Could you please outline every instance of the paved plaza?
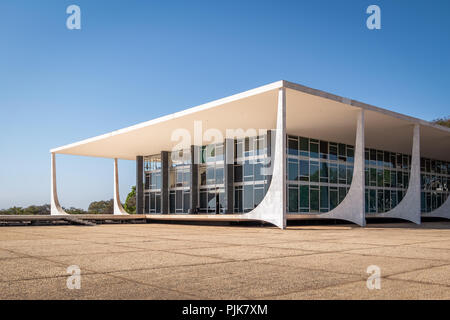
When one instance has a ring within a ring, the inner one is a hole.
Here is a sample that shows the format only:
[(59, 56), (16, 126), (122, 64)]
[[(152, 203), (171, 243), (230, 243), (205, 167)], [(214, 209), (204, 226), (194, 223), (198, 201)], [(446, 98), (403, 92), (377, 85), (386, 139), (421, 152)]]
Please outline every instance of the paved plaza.
[[(0, 228), (0, 299), (450, 299), (450, 222), (430, 222), (417, 226), (409, 223), (389, 224), (370, 224), (365, 228), (349, 225), (290, 226), (285, 230), (269, 227), (210, 226), (167, 224), (125, 224), (89, 226), (29, 226)], [(67, 267), (77, 265), (81, 271), (81, 289), (67, 289)], [(369, 290), (366, 285), (369, 266), (379, 266), (381, 274), (380, 289)]]

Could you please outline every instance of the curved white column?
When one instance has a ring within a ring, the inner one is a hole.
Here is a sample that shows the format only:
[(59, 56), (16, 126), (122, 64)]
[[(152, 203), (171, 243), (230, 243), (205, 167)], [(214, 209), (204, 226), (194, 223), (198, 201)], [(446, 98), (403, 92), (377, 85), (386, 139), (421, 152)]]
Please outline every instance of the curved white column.
[(114, 158), (114, 196), (113, 203), (114, 207), (113, 212), (114, 215), (128, 215), (128, 214), (123, 207), (120, 201), (119, 189), (118, 180), (118, 162), (117, 158)]
[(365, 163), (364, 154), (365, 150), (364, 121), (364, 110), (360, 109), (358, 112), (356, 130), (355, 155), (354, 160), (354, 165), (352, 182), (349, 191), (343, 201), (334, 209), (326, 213), (316, 215), (321, 218), (326, 218), (339, 219), (349, 221), (361, 226), (365, 226), (366, 222), (365, 217)]
[(420, 164), (420, 127), (417, 123), (414, 127), (413, 136), (412, 155), (411, 170), (407, 192), (402, 200), (398, 205), (388, 212), (377, 214), (374, 216), (382, 217), (386, 217), (403, 219), (417, 224), (421, 224), (421, 187)]
[(53, 215), (67, 215), (69, 214), (65, 212), (60, 205), (58, 198), (57, 192), (56, 175), (56, 166), (55, 153), (51, 153), (51, 203), (50, 214)]
[(282, 229), (286, 229), (286, 97), (285, 88), (280, 88), (278, 94), (277, 122), (275, 140), (275, 149), (272, 153), (272, 166), (273, 170), (271, 183), (265, 196), (259, 205), (250, 212), (242, 215), (242, 218), (252, 220), (259, 220), (271, 223)]
[(449, 195), (444, 203), (438, 208), (431, 212), (422, 214), (423, 217), (428, 217), (443, 218), (450, 219), (450, 195)]

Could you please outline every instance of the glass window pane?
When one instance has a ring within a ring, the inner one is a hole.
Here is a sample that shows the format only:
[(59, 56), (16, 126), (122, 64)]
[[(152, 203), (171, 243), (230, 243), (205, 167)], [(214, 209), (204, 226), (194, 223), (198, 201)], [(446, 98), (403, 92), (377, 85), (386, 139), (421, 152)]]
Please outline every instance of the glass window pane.
[(328, 142), (324, 141), (320, 141), (320, 154), (321, 158), (326, 159), (328, 158)]
[(311, 162), (310, 165), (310, 181), (313, 182), (319, 182), (319, 166), (317, 162)]
[(330, 210), (331, 210), (337, 207), (338, 203), (338, 194), (337, 190), (330, 190)]
[(320, 207), (321, 211), (325, 209), (327, 212), (329, 207), (328, 200), (328, 187), (326, 186), (320, 186)]
[(307, 160), (300, 160), (300, 176), (303, 178), (300, 180), (305, 181), (309, 181), (309, 161)]
[(300, 137), (300, 155), (304, 156), (309, 157), (309, 139), (307, 138)]
[(318, 212), (319, 210), (319, 190), (317, 189), (311, 189), (310, 192), (310, 208), (311, 212)]
[(262, 200), (264, 196), (264, 185), (255, 185), (254, 194), (254, 206), (256, 207)]
[(300, 207), (309, 209), (309, 186), (307, 185), (301, 185), (300, 188)]
[(330, 150), (329, 155), (329, 159), (332, 160), (337, 160), (337, 155), (338, 151), (337, 146), (336, 144), (330, 144), (329, 149)]
[(298, 154), (298, 142), (297, 138), (293, 137), (288, 137), (288, 154), (297, 156)]
[(242, 182), (243, 180), (243, 174), (242, 165), (235, 165), (234, 168), (234, 182)]
[(244, 188), (244, 211), (249, 211), (253, 209), (254, 208), (253, 203), (253, 185), (245, 185)]
[(183, 212), (187, 213), (189, 211), (190, 207), (190, 192), (186, 192), (186, 190), (183, 195)]
[(244, 165), (244, 181), (253, 181), (253, 167), (254, 165), (248, 161), (246, 161)]
[(320, 144), (316, 143), (311, 142), (310, 145), (310, 157), (313, 158), (318, 158), (319, 156), (319, 145)]
[(155, 196), (155, 206), (156, 204), (155, 212), (157, 213), (161, 213), (161, 195), (160, 193), (156, 193)]
[(296, 161), (292, 161), (292, 159), (289, 159), (288, 164), (288, 180), (295, 181), (299, 180), (298, 179), (298, 162)]
[(288, 189), (288, 211), (291, 212), (297, 212), (298, 210), (298, 198), (299, 198), (298, 194), (298, 190), (296, 186), (290, 186)]
[(338, 170), (336, 165), (332, 165), (331, 167), (330, 165), (330, 183), (337, 184), (338, 182)]
[(215, 183), (218, 184), (223, 184), (224, 182), (224, 168), (220, 167), (219, 167), (217, 168), (216, 169), (216, 178)]
[[(326, 162), (321, 162), (320, 165), (320, 174), (321, 182), (328, 182), (328, 163)], [(325, 178), (325, 180), (322, 180), (322, 178)]]

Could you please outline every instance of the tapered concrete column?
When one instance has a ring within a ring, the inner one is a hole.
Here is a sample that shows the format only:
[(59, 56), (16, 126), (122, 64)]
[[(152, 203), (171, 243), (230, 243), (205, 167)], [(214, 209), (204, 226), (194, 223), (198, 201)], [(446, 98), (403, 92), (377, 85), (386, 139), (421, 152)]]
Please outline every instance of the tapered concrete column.
[(190, 208), (193, 212), (198, 206), (198, 196), (199, 188), (198, 177), (199, 151), (199, 147), (194, 145), (192, 145), (190, 151), (191, 149), (191, 159), (190, 172), (191, 176), (190, 183)]
[(317, 215), (319, 216), (317, 217), (340, 219), (352, 222), (361, 226), (365, 226), (366, 223), (365, 218), (365, 161), (364, 154), (365, 150), (364, 121), (364, 110), (360, 109), (358, 112), (356, 124), (356, 135), (355, 152), (353, 176), (351, 185), (349, 191), (343, 201), (334, 209), (326, 213)]
[(224, 181), (226, 204), (226, 209), (225, 214), (229, 214), (233, 213), (234, 205), (234, 190), (233, 186), (234, 180), (234, 139), (225, 139), (224, 146), (225, 155), (224, 160)]
[(136, 159), (136, 214), (143, 214), (144, 212), (144, 184), (143, 180), (144, 176), (143, 167), (143, 156), (137, 156)]
[(117, 158), (114, 158), (114, 189), (113, 210), (113, 214), (116, 215), (126, 215), (128, 214), (124, 209), (121, 203), (120, 198), (118, 181), (119, 183), (118, 174), (118, 162)]
[(169, 190), (168, 186), (169, 180), (169, 162), (168, 160), (169, 152), (165, 151), (161, 151), (161, 177), (162, 181), (161, 186), (161, 213), (164, 214), (168, 214), (169, 212)]
[(445, 202), (438, 208), (431, 212), (422, 214), (423, 217), (434, 217), (450, 219), (450, 195), (449, 195)]
[(50, 214), (53, 215), (67, 215), (69, 214), (65, 212), (60, 205), (58, 198), (57, 190), (56, 177), (56, 165), (55, 154), (51, 152), (51, 203)]
[(413, 130), (412, 156), (410, 177), (407, 192), (403, 198), (397, 206), (388, 212), (377, 214), (377, 216), (403, 219), (417, 224), (421, 224), (421, 186), (420, 163), (420, 126), (416, 124)]
[(282, 229), (286, 229), (286, 95), (285, 88), (280, 88), (278, 92), (278, 98), (277, 119), (275, 141), (275, 148), (272, 159), (272, 166), (273, 170), (271, 183), (265, 196), (259, 205), (249, 213), (242, 215), (249, 219), (255, 219), (271, 223)]

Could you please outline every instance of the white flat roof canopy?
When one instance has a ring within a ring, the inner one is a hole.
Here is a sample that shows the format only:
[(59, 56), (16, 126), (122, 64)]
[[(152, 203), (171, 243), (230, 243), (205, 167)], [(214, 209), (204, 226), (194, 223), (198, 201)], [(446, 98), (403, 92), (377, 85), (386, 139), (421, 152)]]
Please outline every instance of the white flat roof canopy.
[[(142, 123), (95, 137), (50, 150), (51, 153), (134, 160), (138, 156), (156, 154), (163, 150), (171, 151), (175, 145), (180, 146), (180, 140), (172, 141), (172, 133), (182, 128), (193, 137), (196, 121), (201, 121), (202, 132), (211, 129), (219, 130), (225, 137), (227, 129), (258, 130), (275, 129), (278, 89), (286, 87), (286, 125), (288, 134), (302, 136), (355, 145), (356, 117), (357, 111), (361, 108), (365, 110), (365, 135), (366, 147), (411, 154), (413, 124), (421, 124), (421, 156), (442, 160), (450, 161), (450, 129), (432, 123), (352, 100), (282, 80), (264, 86)], [(194, 143), (204, 145), (212, 142), (203, 139)], [(191, 143), (181, 143), (182, 148), (188, 148)]]

